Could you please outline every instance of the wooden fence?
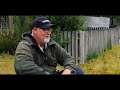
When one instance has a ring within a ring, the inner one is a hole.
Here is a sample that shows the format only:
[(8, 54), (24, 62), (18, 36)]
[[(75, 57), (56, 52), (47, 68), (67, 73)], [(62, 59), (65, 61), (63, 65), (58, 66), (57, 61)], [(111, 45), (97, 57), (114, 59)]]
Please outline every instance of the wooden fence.
[(120, 27), (116, 27), (116, 28), (105, 29), (101, 30), (97, 30), (81, 31), (76, 31), (78, 32), (72, 31), (68, 31), (62, 32), (61, 38), (64, 39), (64, 38), (69, 39), (69, 43), (67, 44), (65, 48), (68, 52), (68, 53), (74, 57), (76, 64), (84, 64), (87, 58), (90, 54), (96, 54), (104, 52), (104, 50), (110, 47), (110, 45), (113, 46), (118, 45), (120, 42)]

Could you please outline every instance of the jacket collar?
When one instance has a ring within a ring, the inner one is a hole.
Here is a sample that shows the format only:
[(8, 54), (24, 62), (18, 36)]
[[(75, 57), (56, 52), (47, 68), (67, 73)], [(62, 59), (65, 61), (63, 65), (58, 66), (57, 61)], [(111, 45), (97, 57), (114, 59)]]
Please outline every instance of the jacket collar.
[[(38, 46), (38, 45), (36, 41), (32, 35), (31, 36), (31, 32), (26, 32), (22, 34), (22, 39), (26, 40), (31, 44), (29, 45), (33, 45)], [(47, 43), (47, 47), (51, 46), (51, 45), (55, 44), (55, 41), (53, 39), (49, 39), (51, 40)]]

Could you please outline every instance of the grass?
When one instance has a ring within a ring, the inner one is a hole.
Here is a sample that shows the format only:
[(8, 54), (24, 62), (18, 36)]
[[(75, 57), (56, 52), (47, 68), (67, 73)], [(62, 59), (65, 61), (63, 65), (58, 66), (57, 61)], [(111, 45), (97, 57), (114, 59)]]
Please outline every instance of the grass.
[(6, 54), (2, 55), (0, 55), (0, 74), (15, 74), (14, 65), (14, 59), (13, 61), (14, 56)]
[(78, 65), (84, 70), (85, 74), (120, 74), (120, 46), (118, 45), (119, 46), (115, 46), (110, 50), (105, 51), (102, 55), (97, 58), (97, 59), (89, 61), (82, 65)]
[[(120, 74), (120, 46), (118, 45), (119, 46), (115, 46), (110, 50), (105, 51), (103, 54), (96, 59), (95, 59), (88, 61), (84, 64), (80, 64), (77, 66), (79, 66), (84, 70), (84, 74)], [(14, 67), (14, 56), (6, 54), (2, 55), (0, 55), (0, 74), (15, 74)], [(63, 69), (63, 67), (58, 65), (57, 68), (57, 70), (59, 70)]]

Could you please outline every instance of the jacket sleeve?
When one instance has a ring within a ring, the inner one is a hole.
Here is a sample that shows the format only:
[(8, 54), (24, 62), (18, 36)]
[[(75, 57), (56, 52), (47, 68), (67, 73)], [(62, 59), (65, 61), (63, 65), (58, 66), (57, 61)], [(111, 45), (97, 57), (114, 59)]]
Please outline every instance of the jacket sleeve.
[(33, 61), (32, 49), (28, 44), (24, 43), (19, 43), (16, 49), (15, 56), (15, 60), (14, 65), (16, 73), (17, 71), (16, 75), (17, 73), (22, 75), (25, 74), (31, 74), (29, 75), (34, 74), (46, 74), (46, 75), (51, 73), (45, 71), (40, 67), (36, 65)]
[(62, 65), (66, 70), (66, 68), (71, 70), (75, 72), (76, 72), (75, 68), (76, 68), (75, 62), (73, 57), (63, 48), (58, 44), (56, 42), (56, 47), (55, 47), (57, 52), (56, 53), (57, 59), (59, 64)]

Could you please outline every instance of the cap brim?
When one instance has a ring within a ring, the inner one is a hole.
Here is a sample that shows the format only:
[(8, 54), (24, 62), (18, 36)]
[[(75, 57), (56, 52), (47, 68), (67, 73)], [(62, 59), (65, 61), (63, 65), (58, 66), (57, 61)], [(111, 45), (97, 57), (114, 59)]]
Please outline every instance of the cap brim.
[(53, 24), (47, 24), (42, 27), (43, 29), (50, 28), (54, 28), (55, 25)]

